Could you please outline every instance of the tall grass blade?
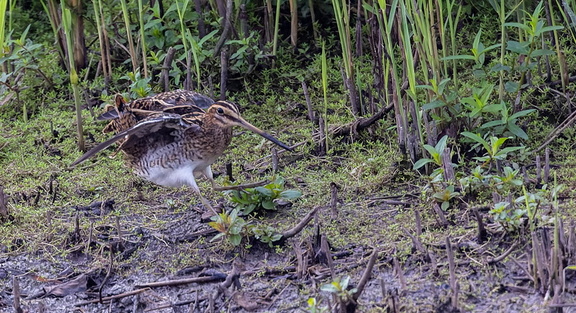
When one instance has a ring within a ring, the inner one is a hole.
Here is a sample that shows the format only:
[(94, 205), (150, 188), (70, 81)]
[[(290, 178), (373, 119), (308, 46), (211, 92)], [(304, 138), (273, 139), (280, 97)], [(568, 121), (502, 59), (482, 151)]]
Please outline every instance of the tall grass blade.
[(328, 95), (327, 97), (328, 86), (327, 60), (325, 45), (325, 42), (322, 42), (321, 69), (322, 67), (322, 85), (324, 105), (324, 110), (323, 115), (324, 119), (325, 149), (327, 154), (329, 150), (328, 141), (328, 118), (327, 114), (328, 104)]
[(65, 0), (61, 0), (61, 4), (62, 24), (65, 36), (68, 54), (68, 68), (71, 86), (73, 91), (76, 111), (76, 118), (78, 141), (78, 148), (82, 151), (86, 150), (84, 141), (80, 98), (79, 87), (79, 80), (73, 55), (72, 14), (66, 5)]
[(145, 78), (148, 78), (147, 59), (147, 50), (145, 33), (144, 26), (144, 12), (142, 0), (138, 0), (139, 18), (140, 37), (143, 67), (144, 75)]
[(132, 33), (130, 25), (130, 19), (129, 12), (127, 8), (127, 5), (126, 0), (120, 0), (122, 9), (125, 26), (128, 45), (129, 45), (129, 51), (132, 65), (133, 69), (133, 71), (135, 74), (138, 70), (137, 56), (135, 51), (134, 42), (132, 37)]

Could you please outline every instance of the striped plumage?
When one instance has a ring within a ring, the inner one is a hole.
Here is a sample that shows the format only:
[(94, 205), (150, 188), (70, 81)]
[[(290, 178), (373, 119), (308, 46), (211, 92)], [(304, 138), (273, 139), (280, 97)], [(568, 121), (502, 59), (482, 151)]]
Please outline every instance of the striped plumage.
[(116, 135), (93, 148), (72, 164), (73, 166), (82, 162), (116, 142), (120, 143), (118, 150), (123, 151), (128, 165), (140, 176), (159, 185), (171, 187), (190, 186), (198, 194), (205, 205), (211, 207), (201, 194), (194, 178), (203, 173), (215, 186), (210, 166), (225, 150), (232, 140), (232, 126), (239, 126), (254, 132), (288, 150), (291, 148), (244, 120), (241, 116), (236, 105), (223, 101), (214, 102), (209, 98), (193, 92), (179, 90), (174, 92), (162, 93), (152, 97), (144, 98), (125, 103), (121, 97), (116, 99), (116, 106), (108, 109), (100, 119), (112, 119), (103, 131), (114, 131)]

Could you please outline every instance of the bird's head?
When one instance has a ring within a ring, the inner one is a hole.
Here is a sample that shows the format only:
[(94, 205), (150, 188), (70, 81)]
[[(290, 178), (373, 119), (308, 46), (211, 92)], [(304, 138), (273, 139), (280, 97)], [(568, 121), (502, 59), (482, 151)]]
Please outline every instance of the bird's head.
[(289, 146), (283, 143), (271, 135), (259, 129), (242, 118), (236, 105), (232, 103), (224, 101), (218, 101), (212, 105), (207, 109), (206, 114), (212, 118), (215, 123), (221, 127), (226, 128), (238, 126), (253, 132), (265, 138), (286, 150), (293, 151)]

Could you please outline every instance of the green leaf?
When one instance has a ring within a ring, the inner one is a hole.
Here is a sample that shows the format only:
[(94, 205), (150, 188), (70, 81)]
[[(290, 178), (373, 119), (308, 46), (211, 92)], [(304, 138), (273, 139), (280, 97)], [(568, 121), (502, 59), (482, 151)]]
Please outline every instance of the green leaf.
[(242, 235), (231, 235), (229, 238), (230, 243), (234, 246), (238, 246), (241, 242), (242, 237), (240, 236)]
[(555, 53), (554, 51), (547, 49), (536, 49), (538, 50), (534, 50), (530, 55), (532, 57), (536, 57), (550, 55), (554, 55)]
[(528, 140), (528, 136), (524, 130), (523, 130), (512, 121), (509, 121), (507, 127), (507, 128), (510, 132), (516, 136), (525, 140)]
[(474, 56), (470, 55), (456, 55), (454, 56), (449, 56), (441, 58), (441, 61), (452, 60), (476, 60), (476, 58)]
[(435, 147), (435, 149), (437, 152), (437, 154), (442, 154), (445, 149), (447, 145), (447, 141), (448, 137), (447, 135), (444, 135), (438, 142)]
[(529, 52), (529, 48), (528, 50), (529, 43), (527, 42), (522, 42), (522, 43), (515, 41), (511, 40), (507, 42), (507, 50), (518, 53), (519, 54), (523, 54), (527, 55)]
[(498, 151), (498, 155), (505, 155), (511, 152), (523, 149), (525, 148), (522, 146), (517, 146), (515, 147), (507, 147), (503, 149), (499, 152)]
[(562, 26), (556, 25), (558, 26), (548, 26), (544, 27), (539, 31), (542, 32), (547, 32), (551, 31), (564, 29), (564, 27)]
[(302, 196), (302, 192), (301, 192), (297, 190), (289, 189), (291, 190), (286, 190), (281, 192), (279, 196), (284, 199), (289, 200), (293, 200), (298, 198)]
[(266, 196), (271, 197), (273, 196), (273, 191), (265, 187), (258, 187), (254, 188), (256, 191)]
[(525, 116), (537, 110), (535, 109), (529, 109), (527, 110), (523, 110), (515, 113), (511, 116), (510, 116), (509, 120), (513, 120), (518, 118), (521, 117)]
[(528, 26), (524, 24), (515, 22), (508, 22), (510, 23), (505, 23), (504, 26), (512, 27), (516, 27), (524, 30), (528, 32), (531, 32), (531, 28)]
[(331, 283), (329, 284), (321, 285), (320, 290), (327, 292), (334, 293), (338, 293), (339, 291), (339, 289), (333, 284), (335, 283)]
[(417, 170), (428, 163), (433, 162), (433, 160), (432, 159), (424, 158), (419, 160), (414, 164), (413, 169), (413, 170)]
[(519, 84), (517, 82), (511, 81), (507, 81), (505, 84), (505, 89), (506, 91), (511, 93), (516, 92), (519, 88)]
[(506, 71), (510, 71), (511, 70), (510, 66), (503, 65), (500, 63), (499, 63), (495, 65), (489, 70), (492, 72)]
[(504, 123), (500, 120), (493, 120), (495, 121), (488, 122), (484, 124), (480, 127), (481, 129), (493, 127), (502, 125)]
[(490, 139), (491, 143), (491, 147), (492, 149), (490, 154), (494, 155), (500, 148), (509, 138), (507, 137), (498, 138), (496, 137), (491, 137)]
[(460, 134), (466, 137), (467, 137), (480, 144), (482, 144), (486, 151), (490, 151), (490, 146), (488, 143), (488, 142), (478, 135), (470, 132), (463, 132)]
[(263, 208), (267, 210), (271, 210), (275, 209), (275, 205), (273, 201), (268, 199), (267, 199), (263, 201), (262, 202), (261, 204)]
[(502, 108), (502, 105), (498, 103), (499, 104), (494, 104), (488, 105), (483, 107), (482, 112), (486, 112), (491, 113), (500, 112)]
[(444, 201), (443, 203), (442, 201), (441, 208), (444, 212), (445, 211), (449, 208), (449, 204), (450, 205), (448, 201)]
[(493, 45), (492, 45), (488, 47), (483, 49), (483, 50), (479, 53), (484, 54), (489, 51), (499, 47), (502, 45), (500, 44), (495, 44)]
[(435, 100), (422, 106), (422, 109), (425, 110), (429, 110), (442, 107), (446, 105), (446, 103), (440, 100)]

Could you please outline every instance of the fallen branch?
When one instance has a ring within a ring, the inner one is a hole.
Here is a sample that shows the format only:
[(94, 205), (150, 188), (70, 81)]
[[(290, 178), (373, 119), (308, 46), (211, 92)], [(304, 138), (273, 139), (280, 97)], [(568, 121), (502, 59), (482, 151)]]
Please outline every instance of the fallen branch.
[(385, 114), (392, 110), (393, 105), (389, 105), (378, 112), (372, 116), (368, 118), (361, 118), (347, 125), (341, 126), (331, 130), (333, 136), (344, 136), (358, 133), (360, 131), (369, 127), (377, 121), (383, 118)]
[(132, 291), (112, 296), (106, 297), (100, 299), (96, 299), (82, 302), (75, 304), (75, 306), (79, 306), (96, 303), (103, 301), (105, 301), (117, 299), (125, 297), (135, 295), (151, 289), (149, 288), (141, 288), (143, 289), (139, 289)]
[(488, 264), (493, 264), (501, 261), (509, 255), (517, 247), (518, 243), (516, 242), (515, 242), (510, 246), (511, 247), (507, 250), (501, 255), (497, 257), (493, 258), (488, 258), (487, 261)]
[(365, 270), (359, 282), (357, 287), (357, 291), (354, 293), (353, 298), (355, 301), (359, 298), (363, 291), (369, 279), (370, 279), (372, 270), (375, 264), (378, 257), (378, 250), (374, 249), (370, 257), (369, 261)]
[(153, 287), (172, 286), (193, 283), (203, 283), (217, 281), (225, 280), (226, 276), (217, 274), (217, 275), (208, 276), (202, 277), (196, 277), (183, 279), (173, 280), (162, 281), (135, 285), (135, 287), (139, 288), (146, 287)]
[(320, 208), (320, 206), (316, 207), (312, 210), (294, 227), (282, 233), (282, 238), (279, 240), (285, 240), (296, 235), (297, 234), (309, 223), (316, 213)]

